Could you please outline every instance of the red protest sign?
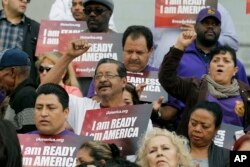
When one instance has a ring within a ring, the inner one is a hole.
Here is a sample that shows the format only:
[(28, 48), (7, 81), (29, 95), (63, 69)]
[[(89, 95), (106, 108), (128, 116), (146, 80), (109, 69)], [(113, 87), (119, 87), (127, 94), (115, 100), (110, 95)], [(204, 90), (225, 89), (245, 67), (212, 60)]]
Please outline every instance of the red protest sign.
[(58, 21), (46, 20), (42, 20), (40, 26), (37, 44), (36, 51), (36, 56), (40, 56), (38, 55), (45, 52), (58, 51), (59, 39), (59, 35), (62, 34), (71, 34), (80, 33), (80, 32), (85, 30), (87, 26), (85, 22), (75, 21)]
[(194, 24), (196, 16), (199, 11), (204, 8), (209, 7), (217, 8), (217, 5), (218, 1), (216, 0), (210, 1), (212, 0), (197, 0), (193, 1), (187, 0), (155, 0), (155, 27), (166, 27), (173, 28), (180, 27), (181, 24)]
[(246, 13), (249, 14), (250, 12), (250, 0), (247, 0), (246, 7)]

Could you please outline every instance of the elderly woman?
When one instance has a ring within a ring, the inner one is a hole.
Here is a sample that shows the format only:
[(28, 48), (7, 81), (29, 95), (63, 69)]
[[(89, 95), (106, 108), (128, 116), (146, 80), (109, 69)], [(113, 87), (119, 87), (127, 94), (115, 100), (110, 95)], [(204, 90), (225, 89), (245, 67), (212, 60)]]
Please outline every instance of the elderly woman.
[(190, 154), (185, 146), (186, 143), (187, 145), (187, 140), (183, 138), (178, 136), (174, 133), (170, 132), (165, 129), (155, 128), (151, 129), (153, 130), (147, 132), (143, 137), (139, 146), (137, 164), (143, 167), (154, 167), (161, 166), (166, 167), (178, 167), (180, 166), (185, 167), (189, 167), (193, 166)]
[(185, 31), (180, 34), (175, 45), (173, 46), (165, 57), (161, 66), (159, 74), (159, 81), (166, 91), (171, 95), (184, 102), (186, 106), (185, 111), (177, 131), (182, 134), (187, 135), (186, 127), (187, 127), (189, 111), (198, 101), (205, 100), (217, 102), (222, 107), (223, 113), (223, 122), (234, 125), (246, 127), (250, 122), (250, 111), (249, 104), (250, 90), (249, 86), (235, 79), (234, 76), (238, 69), (236, 65), (236, 55), (233, 49), (226, 46), (224, 47), (218, 47), (210, 53), (210, 61), (208, 67), (208, 74), (204, 75), (201, 80), (192, 77), (188, 78), (182, 78), (176, 75), (176, 71), (185, 49), (196, 37), (196, 33), (193, 31)]
[(205, 166), (212, 167), (226, 167), (229, 163), (229, 150), (219, 147), (214, 144), (212, 140), (216, 134), (221, 124), (223, 115), (221, 107), (215, 102), (201, 101), (194, 106), (190, 112), (191, 114), (189, 118), (188, 127), (188, 137), (190, 141), (191, 154), (194, 162), (197, 166), (201, 167)]

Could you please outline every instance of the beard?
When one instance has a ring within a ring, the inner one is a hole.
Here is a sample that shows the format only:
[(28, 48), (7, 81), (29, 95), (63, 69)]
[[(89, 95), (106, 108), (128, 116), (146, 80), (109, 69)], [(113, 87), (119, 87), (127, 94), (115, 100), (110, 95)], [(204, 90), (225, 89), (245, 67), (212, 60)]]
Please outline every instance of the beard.
[(216, 44), (218, 41), (220, 33), (215, 33), (214, 31), (214, 38), (210, 38), (206, 37), (206, 33), (205, 35), (206, 31), (205, 33), (197, 33), (197, 39), (203, 46), (207, 47), (211, 47), (215, 45), (216, 45)]

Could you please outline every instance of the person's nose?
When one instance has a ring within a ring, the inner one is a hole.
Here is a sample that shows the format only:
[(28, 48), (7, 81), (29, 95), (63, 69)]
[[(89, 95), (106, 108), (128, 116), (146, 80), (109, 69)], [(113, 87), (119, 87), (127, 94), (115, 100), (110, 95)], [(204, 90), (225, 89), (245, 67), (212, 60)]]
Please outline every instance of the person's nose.
[(195, 132), (201, 132), (202, 128), (201, 129), (201, 125), (196, 125), (194, 128)]
[(136, 52), (132, 52), (130, 58), (134, 60), (138, 59), (138, 56)]
[(161, 149), (158, 149), (157, 151), (157, 155), (158, 157), (163, 156), (163, 153)]
[(44, 117), (48, 116), (48, 112), (46, 108), (44, 108), (43, 110), (42, 108), (41, 115), (43, 117)]

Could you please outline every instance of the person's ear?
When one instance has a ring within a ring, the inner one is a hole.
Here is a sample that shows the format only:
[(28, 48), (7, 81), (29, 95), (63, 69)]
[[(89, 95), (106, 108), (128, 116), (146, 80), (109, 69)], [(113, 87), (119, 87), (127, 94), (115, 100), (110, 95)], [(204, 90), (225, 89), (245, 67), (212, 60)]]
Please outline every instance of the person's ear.
[(65, 113), (65, 118), (67, 121), (67, 119), (69, 112), (69, 108), (65, 108), (63, 112)]
[(232, 76), (235, 76), (238, 71), (238, 67), (236, 66), (234, 69), (234, 75)]
[(9, 71), (10, 72), (10, 76), (13, 78), (15, 78), (17, 74), (17, 69), (15, 67), (11, 67)]
[(127, 79), (128, 78), (124, 77), (122, 79), (123, 85), (123, 87), (124, 89), (127, 83)]

